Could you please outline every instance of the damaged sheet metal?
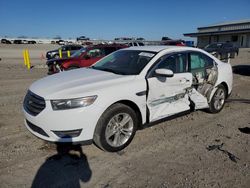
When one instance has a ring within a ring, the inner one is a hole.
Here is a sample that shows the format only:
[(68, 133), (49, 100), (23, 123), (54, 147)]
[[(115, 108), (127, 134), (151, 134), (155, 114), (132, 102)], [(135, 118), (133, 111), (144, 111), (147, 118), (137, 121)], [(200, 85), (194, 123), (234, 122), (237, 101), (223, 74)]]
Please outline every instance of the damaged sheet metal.
[(150, 115), (150, 119), (154, 121), (159, 119), (173, 115), (180, 112), (185, 111), (190, 109), (190, 102), (188, 98), (189, 98), (187, 94), (180, 94), (172, 97), (167, 98), (160, 100), (157, 101), (157, 103), (151, 103), (151, 106), (149, 107), (151, 111)]
[(209, 107), (208, 106), (208, 101), (206, 97), (205, 97), (195, 89), (193, 88), (189, 93), (189, 95), (188, 93), (190, 99), (195, 105), (195, 109), (200, 109)]
[[(209, 107), (209, 100), (218, 76), (218, 72), (216, 67), (210, 67), (210, 68), (199, 70), (194, 73), (184, 73), (174, 74), (174, 77), (170, 78), (155, 77), (148, 80), (149, 88), (149, 92), (147, 105), (148, 105), (150, 113), (150, 121), (159, 119), (179, 113), (185, 111), (190, 110), (194, 106), (195, 110), (207, 108)], [(190, 102), (192, 104), (190, 107)]]
[(148, 84), (149, 88), (147, 105), (148, 105), (150, 117), (149, 116), (150, 121), (154, 121), (159, 119), (173, 115), (190, 109), (190, 103), (189, 98), (187, 92), (187, 88), (190, 88), (192, 84), (191, 79), (192, 81), (192, 74), (190, 73), (182, 73), (180, 74), (175, 74), (173, 75), (175, 76), (166, 78), (162, 77), (153, 77), (149, 79), (148, 80)]
[(149, 105), (153, 107), (164, 103), (171, 103), (176, 101), (182, 98), (184, 98), (186, 93), (179, 93), (181, 94), (177, 94), (173, 96), (161, 98), (159, 99), (157, 99), (151, 102), (149, 102)]

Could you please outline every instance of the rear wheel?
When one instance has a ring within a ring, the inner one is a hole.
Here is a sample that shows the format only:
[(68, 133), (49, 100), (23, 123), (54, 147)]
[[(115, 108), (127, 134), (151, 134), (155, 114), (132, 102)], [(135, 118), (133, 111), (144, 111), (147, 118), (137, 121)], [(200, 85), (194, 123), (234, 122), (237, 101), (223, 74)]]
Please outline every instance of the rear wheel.
[(225, 103), (226, 95), (226, 90), (224, 86), (223, 85), (219, 85), (217, 88), (217, 90), (215, 92), (209, 105), (209, 112), (213, 113), (217, 113), (221, 111), (223, 108)]
[(134, 110), (124, 104), (116, 103), (107, 109), (100, 118), (97, 124), (96, 129), (94, 135), (94, 141), (97, 146), (106, 151), (113, 152), (119, 151), (123, 149), (129, 145), (133, 138), (135, 134), (137, 127), (138, 122), (135, 111), (134, 113)]

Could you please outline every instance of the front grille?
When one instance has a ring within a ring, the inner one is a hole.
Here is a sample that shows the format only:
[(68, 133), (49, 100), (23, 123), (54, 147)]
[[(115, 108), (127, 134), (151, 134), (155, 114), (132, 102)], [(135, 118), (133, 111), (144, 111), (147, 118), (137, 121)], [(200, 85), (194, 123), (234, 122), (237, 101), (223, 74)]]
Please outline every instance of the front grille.
[(26, 122), (30, 129), (34, 131), (35, 132), (36, 132), (44, 136), (49, 137), (48, 135), (44, 130), (37, 126), (33, 124), (27, 120), (26, 121)]
[(23, 106), (26, 111), (27, 112), (31, 115), (35, 116), (39, 114), (46, 106), (44, 98), (41, 97), (35, 94), (30, 91), (28, 91), (25, 97), (23, 104)]

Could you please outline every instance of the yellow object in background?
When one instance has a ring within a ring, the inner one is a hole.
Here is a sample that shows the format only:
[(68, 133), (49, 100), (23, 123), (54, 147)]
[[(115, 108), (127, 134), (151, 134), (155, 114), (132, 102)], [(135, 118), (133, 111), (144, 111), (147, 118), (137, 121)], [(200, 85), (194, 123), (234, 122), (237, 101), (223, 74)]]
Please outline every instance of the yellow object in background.
[(26, 49), (24, 50), (23, 51), (24, 65), (26, 66), (29, 71), (31, 67), (30, 63), (30, 60), (29, 53), (27, 49)]
[(23, 50), (23, 55), (24, 61), (24, 65), (27, 66), (26, 51), (27, 50)]
[(26, 64), (27, 62), (26, 66), (27, 64), (27, 69), (30, 70), (30, 66), (31, 68), (30, 63), (30, 59), (28, 50), (26, 48), (26, 56), (27, 60)]
[(68, 49), (67, 54), (67, 56), (70, 57), (70, 51)]
[(59, 57), (62, 58), (62, 51), (63, 50), (59, 49)]

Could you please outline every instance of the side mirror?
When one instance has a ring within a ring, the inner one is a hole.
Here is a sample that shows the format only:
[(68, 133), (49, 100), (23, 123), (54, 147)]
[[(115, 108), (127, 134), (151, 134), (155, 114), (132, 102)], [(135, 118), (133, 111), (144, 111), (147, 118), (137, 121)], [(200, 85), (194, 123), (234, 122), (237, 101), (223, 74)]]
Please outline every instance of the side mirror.
[(169, 69), (165, 69), (161, 68), (163, 69), (157, 69), (155, 70), (155, 74), (156, 76), (167, 77), (173, 77), (174, 75), (173, 71)]

